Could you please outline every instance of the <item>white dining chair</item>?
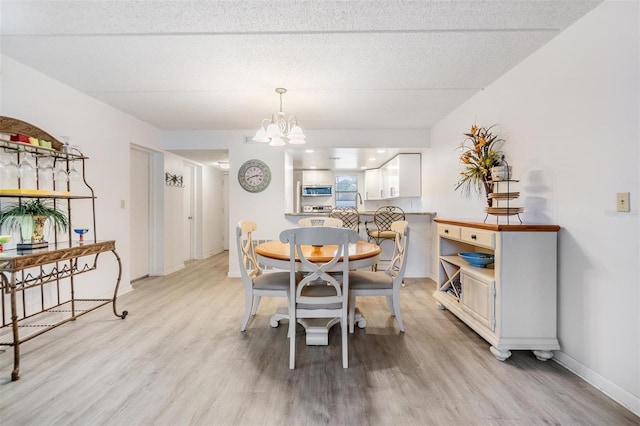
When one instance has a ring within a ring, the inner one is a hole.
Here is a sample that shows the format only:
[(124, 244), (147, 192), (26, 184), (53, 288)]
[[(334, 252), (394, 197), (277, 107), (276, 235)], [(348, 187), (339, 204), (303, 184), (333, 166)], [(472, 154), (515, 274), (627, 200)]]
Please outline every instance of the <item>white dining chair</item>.
[[(400, 291), (406, 268), (406, 258), (410, 231), (407, 221), (395, 221), (390, 226), (391, 231), (395, 232), (395, 245), (391, 260), (387, 268), (383, 271), (367, 271), (361, 270), (351, 271), (349, 275), (349, 331), (353, 334), (354, 328), (356, 297), (361, 296), (385, 296), (391, 313), (395, 318), (401, 332), (406, 331), (402, 320), (400, 306)], [(362, 328), (364, 323), (357, 324)]]
[(250, 317), (256, 314), (260, 301), (261, 297), (283, 297), (288, 298), (289, 290), (289, 272), (282, 272), (264, 273), (260, 268), (255, 256), (252, 234), (257, 228), (256, 223), (251, 221), (240, 221), (236, 228), (237, 249), (241, 275), (245, 288), (245, 311), (240, 330), (245, 331)]
[[(290, 356), (289, 365), (290, 369), (295, 369), (296, 325), (299, 319), (312, 318), (339, 318), (341, 326), (343, 368), (348, 368), (348, 351), (347, 338), (349, 283), (349, 243), (355, 244), (359, 240), (359, 236), (355, 231), (345, 228), (309, 227), (289, 229), (281, 232), (280, 241), (290, 245), (289, 300), (289, 322)], [(313, 262), (309, 260), (313, 255), (313, 250), (309, 246), (336, 245), (336, 250), (331, 258)], [(338, 281), (337, 276), (328, 271), (341, 272), (342, 282)], [(298, 269), (306, 273), (302, 277), (294, 272)]]
[(308, 218), (303, 218), (298, 221), (298, 225), (301, 227), (343, 227), (343, 222), (341, 219), (328, 217), (306, 217)]

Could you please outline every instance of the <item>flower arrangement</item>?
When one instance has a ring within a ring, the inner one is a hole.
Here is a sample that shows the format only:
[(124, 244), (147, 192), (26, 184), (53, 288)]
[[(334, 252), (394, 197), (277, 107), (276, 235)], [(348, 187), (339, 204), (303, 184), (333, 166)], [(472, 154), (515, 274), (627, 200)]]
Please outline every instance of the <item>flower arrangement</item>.
[[(491, 173), (492, 167), (501, 165), (504, 156), (500, 149), (504, 141), (491, 131), (494, 126), (486, 127), (477, 127), (474, 123), (469, 133), (463, 133), (466, 137), (459, 147), (463, 151), (459, 159), (465, 166), (455, 187), (455, 190), (461, 189), (464, 195), (468, 196), (474, 193), (482, 194), (483, 189), (487, 196), (492, 192)], [(491, 200), (487, 199), (490, 206)]]

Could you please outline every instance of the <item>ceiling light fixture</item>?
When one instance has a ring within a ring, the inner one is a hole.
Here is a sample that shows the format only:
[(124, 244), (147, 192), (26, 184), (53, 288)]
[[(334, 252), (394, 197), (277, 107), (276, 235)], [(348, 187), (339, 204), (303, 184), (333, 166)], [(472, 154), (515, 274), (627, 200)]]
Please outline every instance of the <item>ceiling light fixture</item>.
[(272, 146), (283, 146), (286, 144), (283, 138), (287, 138), (290, 144), (305, 144), (305, 136), (297, 122), (297, 118), (293, 115), (286, 116), (282, 109), (282, 95), (288, 91), (284, 88), (276, 88), (275, 91), (280, 95), (280, 108), (279, 112), (272, 114), (271, 119), (264, 119), (260, 127), (252, 139), (257, 142), (268, 143)]

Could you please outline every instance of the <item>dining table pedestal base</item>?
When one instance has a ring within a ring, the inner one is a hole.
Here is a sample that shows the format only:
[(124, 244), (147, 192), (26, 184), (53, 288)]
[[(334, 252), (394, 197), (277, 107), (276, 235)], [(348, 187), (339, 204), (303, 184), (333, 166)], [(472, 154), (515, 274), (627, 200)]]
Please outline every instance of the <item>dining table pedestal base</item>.
[[(340, 318), (305, 318), (298, 321), (305, 329), (306, 339), (306, 345), (311, 346), (324, 346), (328, 345), (328, 339), (329, 329), (340, 322)], [(289, 319), (288, 310), (286, 307), (280, 307), (270, 319), (270, 323), (271, 327), (278, 327), (280, 321), (284, 319)], [(355, 322), (359, 328), (364, 328), (366, 325), (366, 320), (361, 314), (358, 308), (355, 309)]]

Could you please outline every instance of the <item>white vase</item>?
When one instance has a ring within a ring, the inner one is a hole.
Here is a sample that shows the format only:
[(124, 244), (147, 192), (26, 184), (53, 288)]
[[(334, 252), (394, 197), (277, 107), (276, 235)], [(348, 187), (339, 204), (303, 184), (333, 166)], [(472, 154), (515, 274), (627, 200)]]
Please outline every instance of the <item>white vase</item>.
[(31, 243), (33, 239), (33, 220), (31, 216), (23, 216), (20, 220), (20, 227), (21, 243)]

